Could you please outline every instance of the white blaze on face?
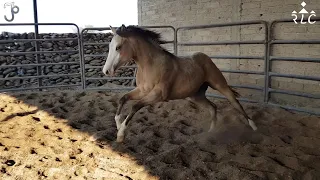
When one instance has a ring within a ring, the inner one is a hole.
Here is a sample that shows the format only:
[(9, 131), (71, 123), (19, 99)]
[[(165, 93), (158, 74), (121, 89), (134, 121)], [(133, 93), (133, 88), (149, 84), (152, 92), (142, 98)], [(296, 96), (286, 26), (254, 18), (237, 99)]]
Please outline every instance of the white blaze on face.
[(120, 45), (121, 41), (121, 37), (117, 35), (115, 35), (112, 39), (109, 45), (109, 51), (107, 59), (103, 68), (103, 72), (106, 76), (108, 70), (111, 76), (115, 75), (114, 74), (114, 68), (119, 62), (120, 58), (120, 54), (117, 50), (116, 52), (116, 47), (118, 47)]

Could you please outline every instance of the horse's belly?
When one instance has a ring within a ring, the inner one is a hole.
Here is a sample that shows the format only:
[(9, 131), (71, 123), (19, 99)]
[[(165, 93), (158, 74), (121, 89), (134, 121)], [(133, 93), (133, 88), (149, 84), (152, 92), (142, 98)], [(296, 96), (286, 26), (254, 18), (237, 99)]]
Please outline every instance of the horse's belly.
[(171, 89), (170, 95), (169, 98), (172, 99), (183, 99), (190, 96), (194, 95), (199, 90), (200, 86), (204, 83), (202, 79), (198, 79), (200, 80), (188, 81), (183, 81), (175, 83), (173, 85)]

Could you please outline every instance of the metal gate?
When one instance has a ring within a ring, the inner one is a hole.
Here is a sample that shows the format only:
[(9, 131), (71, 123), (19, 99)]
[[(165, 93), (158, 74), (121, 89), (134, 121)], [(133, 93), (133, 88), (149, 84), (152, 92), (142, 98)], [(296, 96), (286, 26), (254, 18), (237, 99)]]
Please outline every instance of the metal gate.
[[(1, 77), (0, 81), (21, 80), (27, 80), (36, 79), (38, 83), (37, 82), (37, 87), (12, 88), (8, 89), (0, 89), (0, 93), (1, 92), (31, 90), (39, 89), (40, 90), (52, 88), (73, 87), (79, 87), (82, 85), (79, 83), (63, 85), (51, 85), (43, 86), (42, 80), (45, 78), (75, 77), (81, 77), (81, 72), (73, 73), (67, 73), (45, 74), (43, 71), (44, 68), (50, 66), (57, 66), (64, 65), (68, 66), (73, 65), (80, 65), (80, 69), (82, 69), (80, 62), (81, 56), (80, 39), (80, 35), (79, 28), (76, 24), (70, 23), (15, 23), (13, 24), (0, 24), (0, 27), (5, 26), (74, 26), (77, 30), (77, 37), (73, 38), (42, 38), (37, 34), (35, 32), (34, 38), (30, 39), (28, 38), (16, 39), (0, 40), (0, 45), (4, 45), (10, 43), (33, 43), (30, 48), (29, 51), (25, 49), (13, 51), (6, 50), (10, 52), (0, 52), (0, 56), (13, 57), (18, 56), (23, 57), (36, 55), (35, 62), (27, 63), (21, 63), (13, 62), (9, 65), (1, 65), (0, 69), (10, 69), (14, 72), (18, 72), (19, 77), (13, 77), (9, 74), (5, 77)], [(39, 43), (42, 42), (48, 42), (53, 43), (61, 41), (77, 42), (76, 49), (72, 50), (64, 49), (66, 50), (41, 50)], [(40, 62), (40, 55), (45, 55), (48, 54), (67, 54), (78, 55), (78, 61), (69, 61), (52, 63), (52, 62), (46, 63)], [(27, 67), (34, 67), (37, 69), (35, 75), (25, 76), (23, 71), (18, 71)], [(83, 81), (82, 79), (79, 81)]]
[[(320, 76), (312, 76), (298, 75), (278, 73), (271, 71), (271, 66), (273, 61), (280, 61), (303, 62), (311, 62), (320, 63), (320, 58), (296, 57), (287, 57), (273, 56), (272, 54), (271, 47), (275, 44), (320, 44), (320, 38), (316, 39), (306, 40), (277, 40), (273, 39), (274, 32), (273, 28), (276, 24), (283, 23), (292, 23), (292, 19), (283, 19), (279, 20), (272, 21), (269, 25), (268, 49), (268, 58), (266, 66), (266, 73), (265, 98), (265, 102), (272, 106), (280, 107), (285, 109), (308, 113), (318, 115), (320, 115), (320, 111), (315, 111), (310, 110), (291, 106), (285, 106), (269, 102), (269, 98), (271, 93), (275, 93), (291, 95), (304, 97), (312, 99), (320, 99), (320, 92), (317, 94), (305, 93), (285, 90), (275, 89), (271, 88), (270, 81), (271, 77), (279, 77), (292, 78), (306, 80), (319, 81), (320, 86)], [(311, 19), (319, 21), (320, 19), (318, 16), (318, 18)], [(305, 18), (304, 21), (308, 21)], [(318, 109), (320, 110), (320, 104)], [(298, 20), (301, 21), (301, 19)]]

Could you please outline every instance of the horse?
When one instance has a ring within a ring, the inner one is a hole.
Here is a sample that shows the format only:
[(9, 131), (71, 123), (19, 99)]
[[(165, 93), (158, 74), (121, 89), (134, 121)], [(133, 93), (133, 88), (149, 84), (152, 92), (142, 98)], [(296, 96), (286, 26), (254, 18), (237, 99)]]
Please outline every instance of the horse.
[[(210, 112), (211, 124), (208, 133), (215, 128), (217, 119), (217, 107), (214, 103), (207, 99), (205, 94), (209, 86), (218, 91), (225, 96), (232, 106), (242, 114), (251, 128), (255, 131), (258, 129), (254, 122), (247, 114), (237, 99), (240, 95), (236, 91), (229, 86), (221, 71), (217, 67), (208, 55), (201, 52), (197, 52), (187, 57), (179, 57), (171, 53), (160, 45), (164, 42), (160, 33), (136, 26), (127, 26), (123, 25), (117, 28), (110, 26), (113, 36), (109, 46), (109, 52), (104, 66), (102, 72), (107, 76), (114, 76), (115, 71), (121, 66), (133, 60), (137, 64), (136, 81), (136, 87), (119, 98), (115, 117), (115, 121), (117, 129), (117, 137), (116, 142), (120, 143), (124, 141), (125, 131), (130, 121), (133, 117), (135, 113), (145, 106), (152, 105), (159, 102), (167, 102), (171, 100), (184, 99), (189, 101), (199, 107), (205, 108)], [(122, 107), (130, 100), (135, 100), (128, 114), (122, 123), (120, 122)]]

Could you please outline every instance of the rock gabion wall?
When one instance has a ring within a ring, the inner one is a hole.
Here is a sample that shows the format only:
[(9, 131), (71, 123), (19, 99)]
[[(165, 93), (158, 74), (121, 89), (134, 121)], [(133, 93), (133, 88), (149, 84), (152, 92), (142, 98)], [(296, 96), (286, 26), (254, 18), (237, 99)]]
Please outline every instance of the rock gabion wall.
[[(81, 73), (79, 50), (79, 44), (78, 39), (73, 40), (69, 38), (77, 38), (77, 35), (72, 33), (60, 34), (53, 33), (45, 34), (40, 34), (40, 39), (45, 39), (48, 41), (39, 41), (40, 51), (44, 51), (47, 53), (40, 54), (39, 63), (55, 63), (68, 62), (69, 64), (62, 65), (58, 64), (55, 65), (39, 66), (38, 70), (36, 66), (27, 66), (27, 64), (32, 64), (37, 63), (37, 55), (33, 54), (12, 54), (15, 53), (30, 52), (35, 51), (36, 44), (34, 41), (22, 42), (17, 40), (21, 39), (34, 39), (34, 33), (14, 34), (16, 33), (3, 32), (0, 36), (0, 53), (7, 53), (0, 56), (0, 89), (5, 89), (27, 87), (36, 87), (38, 82), (37, 78), (23, 79), (9, 79), (13, 77), (19, 77), (36, 76), (38, 71), (40, 71), (40, 75), (55, 75), (72, 74), (72, 76), (50, 77), (42, 78), (42, 86), (66, 85), (81, 84), (81, 75), (77, 75), (77, 73)], [(108, 44), (103, 44), (101, 45), (85, 45), (84, 49), (85, 74), (86, 78), (95, 77), (105, 77), (102, 73), (102, 67), (105, 62), (108, 49)], [(110, 42), (113, 34), (107, 33), (89, 33), (83, 35), (83, 43), (104, 42)], [(132, 85), (132, 80), (91, 80), (85, 82), (88, 87), (104, 86), (107, 83), (111, 83), (119, 85), (130, 86)], [(116, 74), (117, 76), (126, 77), (133, 77), (135, 68), (121, 68)], [(52, 51), (64, 51), (66, 50), (70, 50), (75, 52), (68, 53), (64, 52), (56, 53), (52, 53)], [(3, 65), (23, 65), (20, 67), (3, 67)], [(1, 40), (16, 40), (15, 42), (1, 42)], [(96, 56), (92, 57), (89, 55), (98, 55), (103, 54), (106, 56), (98, 57)], [(59, 41), (55, 41), (54, 39), (60, 39)]]

